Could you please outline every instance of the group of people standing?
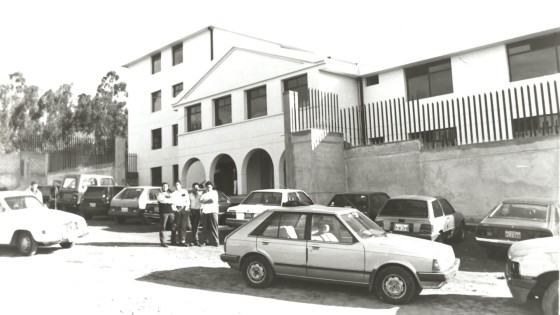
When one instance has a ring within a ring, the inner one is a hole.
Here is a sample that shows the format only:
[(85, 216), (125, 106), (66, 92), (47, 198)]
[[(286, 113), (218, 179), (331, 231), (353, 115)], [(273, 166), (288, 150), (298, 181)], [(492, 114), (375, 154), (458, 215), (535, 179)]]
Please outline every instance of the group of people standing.
[[(171, 224), (171, 244), (181, 246), (219, 246), (218, 227), (219, 199), (217, 191), (214, 190), (211, 182), (205, 182), (205, 190), (200, 183), (192, 183), (192, 194), (182, 188), (180, 181), (175, 181), (175, 191), (170, 191), (168, 183), (163, 183), (157, 197), (159, 207), (160, 221), (160, 230), (159, 235), (161, 247), (167, 247), (165, 240), (165, 231), (169, 221)], [(187, 243), (187, 230), (190, 229), (192, 234), (192, 239)], [(199, 239), (199, 228), (202, 224), (202, 232)]]

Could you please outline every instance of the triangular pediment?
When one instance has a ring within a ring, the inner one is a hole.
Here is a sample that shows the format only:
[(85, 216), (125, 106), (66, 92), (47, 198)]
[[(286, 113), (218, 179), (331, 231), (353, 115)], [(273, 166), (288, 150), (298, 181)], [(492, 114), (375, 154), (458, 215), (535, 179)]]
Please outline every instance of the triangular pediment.
[(239, 88), (302, 69), (322, 61), (322, 59), (315, 56), (310, 56), (305, 59), (233, 47), (226, 55), (213, 65), (209, 71), (189, 90), (178, 96), (174, 106), (179, 106), (183, 104), (203, 99), (227, 91), (235, 90)]

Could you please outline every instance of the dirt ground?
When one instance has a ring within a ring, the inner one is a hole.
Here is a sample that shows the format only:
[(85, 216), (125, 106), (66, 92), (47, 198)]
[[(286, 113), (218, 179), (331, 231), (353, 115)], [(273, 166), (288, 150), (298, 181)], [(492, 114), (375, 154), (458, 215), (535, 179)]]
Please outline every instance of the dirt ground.
[[(364, 288), (338, 285), (278, 279), (272, 287), (265, 289), (252, 289), (245, 284), (240, 273), (231, 269), (218, 258), (224, 247), (159, 247), (157, 225), (142, 225), (133, 221), (126, 225), (115, 225), (111, 220), (90, 220), (89, 234), (70, 249), (62, 249), (58, 246), (42, 247), (34, 257), (19, 257), (9, 247), (0, 247), (0, 270), (1, 292), (0, 314), (124, 314), (245, 314), (408, 314), (542, 314), (537, 304), (517, 305), (512, 299), (504, 278), (505, 252), (489, 258), (484, 250), (478, 247), (470, 231), (464, 243), (453, 245), (456, 254), (462, 261), (460, 271), (454, 280), (437, 290), (426, 290), (409, 305), (397, 306), (382, 303)], [(220, 227), (221, 239), (232, 230)]]

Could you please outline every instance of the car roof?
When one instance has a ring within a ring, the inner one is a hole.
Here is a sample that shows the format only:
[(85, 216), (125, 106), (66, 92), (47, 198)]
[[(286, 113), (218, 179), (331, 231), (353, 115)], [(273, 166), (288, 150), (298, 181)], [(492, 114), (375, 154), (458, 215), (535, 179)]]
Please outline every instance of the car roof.
[(440, 197), (427, 196), (417, 195), (401, 195), (399, 196), (391, 197), (391, 200), (399, 199), (404, 200), (402, 199), (409, 200), (413, 200), (428, 201), (432, 201), (438, 198), (442, 198)]
[(114, 185), (91, 185), (93, 186), (88, 186), (88, 188), (93, 188), (97, 187), (104, 188), (115, 187), (119, 187), (126, 188), (130, 186)]
[(524, 203), (539, 204), (552, 205), (556, 205), (560, 202), (556, 199), (550, 198), (530, 197), (516, 197), (514, 198), (510, 198), (503, 200), (503, 203)]
[(17, 191), (13, 190), (11, 191), (0, 191), (0, 198), (10, 197), (21, 196), (33, 196), (33, 194), (29, 191)]
[(361, 194), (359, 195), (366, 194), (364, 195), (375, 194), (381, 194), (388, 195), (387, 193), (379, 191), (349, 191), (351, 192), (336, 193), (335, 196), (340, 195), (354, 195)]
[(130, 189), (158, 189), (162, 187), (156, 186), (127, 186), (123, 188)]
[(352, 208), (344, 207), (332, 207), (320, 205), (311, 205), (307, 206), (302, 206), (286, 207), (274, 206), (266, 209), (272, 211), (280, 211), (309, 212), (327, 214), (335, 214), (352, 212), (357, 210)]
[(261, 189), (257, 190), (254, 190), (250, 193), (257, 192), (281, 192), (279, 193), (288, 192), (303, 192), (303, 190), (297, 189)]

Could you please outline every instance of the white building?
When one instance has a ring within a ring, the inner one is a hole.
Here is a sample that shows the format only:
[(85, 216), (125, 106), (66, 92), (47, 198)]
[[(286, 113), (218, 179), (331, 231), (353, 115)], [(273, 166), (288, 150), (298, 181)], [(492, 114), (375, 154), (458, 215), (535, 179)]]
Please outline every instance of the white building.
[[(216, 186), (228, 194), (245, 193), (258, 188), (283, 187), (285, 182), (284, 168), (285, 132), (283, 107), (286, 90), (298, 92), (299, 107), (311, 108), (309, 100), (335, 96), (338, 108), (350, 108), (391, 99), (416, 100), (422, 106), (473, 95), (556, 80), (560, 77), (560, 28), (489, 44), (463, 51), (397, 66), (387, 65), (381, 69), (361, 68), (357, 65), (213, 27), (209, 27), (170, 44), (125, 65), (131, 70), (129, 89), (129, 152), (138, 154), (139, 184), (156, 184), (178, 178), (187, 184), (205, 179), (215, 181)], [(444, 115), (461, 118), (460, 114), (441, 108), (442, 113), (432, 125), (423, 117), (423, 129), (411, 130), (412, 119), (406, 111), (396, 111), (375, 130), (376, 111), (369, 111), (361, 125), (366, 138), (381, 139), (385, 142), (410, 139), (411, 135), (429, 131), (435, 134), (440, 129), (458, 128), (452, 135), (460, 138), (456, 143), (461, 144), (514, 138), (515, 122), (532, 115), (558, 122), (558, 89), (553, 85), (537, 97), (552, 96), (541, 103), (522, 104), (534, 114), (518, 116), (504, 106), (489, 109), (473, 108), (473, 112), (481, 118), (462, 127), (445, 122)], [(494, 114), (498, 115), (500, 136), (496, 130), (484, 135), (484, 124), (490, 123)], [(391, 120), (402, 116), (402, 123), (394, 122), (395, 129), (403, 128), (402, 132), (389, 134)], [(470, 136), (468, 130), (473, 124), (482, 134), (481, 138)], [(502, 129), (508, 136), (503, 138)]]

